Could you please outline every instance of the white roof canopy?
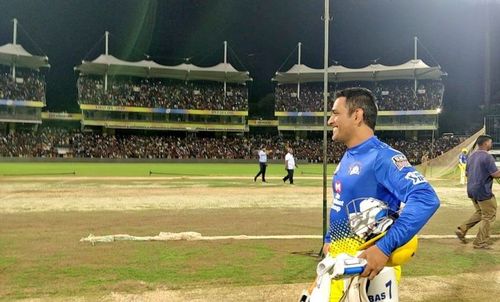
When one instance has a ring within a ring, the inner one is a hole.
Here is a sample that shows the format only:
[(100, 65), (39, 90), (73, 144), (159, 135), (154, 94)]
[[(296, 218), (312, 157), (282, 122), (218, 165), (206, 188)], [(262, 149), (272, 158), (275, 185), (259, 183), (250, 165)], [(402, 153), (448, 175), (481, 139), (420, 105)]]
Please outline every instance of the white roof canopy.
[[(328, 67), (328, 78), (330, 82), (363, 81), (381, 81), (385, 80), (414, 79), (424, 80), (429, 79), (437, 80), (448, 74), (441, 70), (440, 66), (434, 67), (429, 66), (421, 60), (412, 60), (400, 65), (389, 66), (378, 64), (372, 64), (362, 68), (355, 69), (337, 65)], [(272, 80), (282, 84), (314, 82), (323, 82), (324, 69), (314, 69), (302, 64), (300, 65), (296, 64), (285, 72), (276, 72), (275, 76)]]
[(14, 65), (18, 67), (23, 67), (33, 69), (38, 69), (42, 67), (50, 67), (47, 56), (37, 56), (33, 55), (24, 49), (20, 44), (16, 44), (8, 43), (0, 47), (0, 64), (10, 66)]
[(237, 83), (244, 83), (252, 80), (247, 71), (238, 71), (229, 63), (223, 63), (210, 67), (201, 67), (191, 64), (183, 64), (172, 66), (161, 65), (153, 61), (145, 60), (134, 62), (121, 60), (111, 55), (102, 55), (92, 61), (82, 61), (81, 65), (75, 67), (76, 70), (84, 74), (97, 75), (121, 75), (148, 78), (168, 78), (184, 80), (202, 80)]

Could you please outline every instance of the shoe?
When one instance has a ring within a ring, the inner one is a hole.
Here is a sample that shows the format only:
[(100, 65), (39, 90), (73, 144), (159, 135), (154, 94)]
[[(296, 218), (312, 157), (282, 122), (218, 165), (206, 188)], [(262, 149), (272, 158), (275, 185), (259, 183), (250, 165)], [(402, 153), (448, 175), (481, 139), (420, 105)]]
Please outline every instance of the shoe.
[(254, 177), (254, 182), (256, 182), (257, 177)]
[(491, 246), (486, 243), (481, 243), (483, 244), (475, 245), (472, 247), (475, 249), (480, 249), (489, 250), (494, 249)]
[(286, 180), (284, 179), (282, 179), (285, 184)]
[(455, 232), (455, 233), (457, 237), (462, 243), (466, 244), (467, 242), (465, 237), (465, 233), (459, 228), (457, 228)]
[(262, 182), (268, 182), (266, 180), (262, 180)]

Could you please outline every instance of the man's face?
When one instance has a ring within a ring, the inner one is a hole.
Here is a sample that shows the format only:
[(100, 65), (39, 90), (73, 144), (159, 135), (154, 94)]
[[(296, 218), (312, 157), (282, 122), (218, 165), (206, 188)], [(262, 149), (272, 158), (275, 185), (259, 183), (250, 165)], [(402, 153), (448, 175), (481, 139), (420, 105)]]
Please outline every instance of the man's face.
[(490, 151), (492, 148), (492, 140), (490, 139), (485, 142), (486, 151)]
[(335, 100), (332, 110), (331, 115), (328, 121), (328, 125), (332, 127), (333, 131), (332, 136), (332, 140), (340, 142), (345, 143), (350, 139), (352, 135), (355, 130), (355, 113), (349, 115), (348, 110), (346, 106), (346, 97), (340, 97)]

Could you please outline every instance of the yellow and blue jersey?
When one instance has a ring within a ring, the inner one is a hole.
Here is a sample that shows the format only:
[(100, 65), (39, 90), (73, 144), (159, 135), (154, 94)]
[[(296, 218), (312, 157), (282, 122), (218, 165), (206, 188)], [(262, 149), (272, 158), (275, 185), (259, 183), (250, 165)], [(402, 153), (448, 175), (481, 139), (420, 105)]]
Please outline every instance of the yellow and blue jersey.
[[(435, 191), (421, 174), (412, 167), (404, 155), (378, 140), (377, 136), (373, 136), (357, 146), (347, 149), (332, 178), (333, 200), (330, 212), (330, 226), (325, 238), (325, 243), (331, 243), (330, 252), (334, 255), (340, 253), (354, 254), (364, 239), (353, 236), (348, 219), (352, 209), (347, 208), (348, 203), (365, 198), (374, 198), (385, 202), (391, 212), (399, 213), (399, 217), (395, 221), (385, 236), (375, 243), (385, 255), (390, 255), (395, 249), (409, 241), (425, 224), (439, 207), (439, 200)], [(353, 207), (359, 209), (359, 204)]]
[(459, 164), (464, 165), (468, 164), (467, 163), (468, 156), (466, 154), (462, 153), (460, 153), (459, 158)]

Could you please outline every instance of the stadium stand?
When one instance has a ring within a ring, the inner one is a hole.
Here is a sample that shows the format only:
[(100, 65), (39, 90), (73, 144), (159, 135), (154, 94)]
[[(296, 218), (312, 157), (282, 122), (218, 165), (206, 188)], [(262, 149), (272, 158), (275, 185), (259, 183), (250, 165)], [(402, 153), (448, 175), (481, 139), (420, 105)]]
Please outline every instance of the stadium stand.
[[(377, 99), (377, 103), (380, 111), (398, 111), (421, 110), (433, 110), (441, 107), (444, 88), (441, 81), (427, 80), (419, 82), (416, 93), (414, 90), (414, 82), (407, 80), (387, 80), (378, 82), (344, 82), (337, 84), (330, 84), (328, 90), (332, 91), (331, 95), (335, 95), (335, 91), (348, 87), (364, 87), (373, 91)], [(318, 83), (306, 83), (301, 86), (300, 91), (300, 98), (297, 92), (297, 85), (278, 85), (275, 90), (276, 106), (276, 111), (299, 112), (316, 112), (323, 111), (323, 85)], [(333, 101), (331, 96), (328, 101)]]
[(43, 74), (40, 73), (33, 70), (25, 69), (18, 69), (14, 80), (7, 67), (1, 65), (0, 70), (0, 99), (7, 100), (34, 101), (39, 101), (46, 102), (45, 95), (45, 91), (46, 83)]
[[(295, 157), (299, 160), (313, 163), (322, 162), (322, 139), (290, 139), (279, 136), (230, 136), (218, 138), (210, 137), (159, 135), (147, 135), (125, 134), (110, 135), (98, 133), (89, 133), (59, 128), (51, 128), (45, 127), (36, 132), (19, 131), (5, 135), (0, 135), (0, 157), (36, 157), (47, 158), (62, 157), (120, 159), (132, 158), (159, 159), (255, 159), (255, 151), (264, 145), (273, 150), (270, 159), (282, 160), (285, 154), (285, 147), (289, 146), (295, 149)], [(462, 138), (446, 136), (436, 139), (433, 145), (431, 140), (408, 141), (404, 140), (388, 140), (389, 144), (405, 153), (412, 164), (419, 164), (423, 154), (432, 151), (429, 157), (433, 158), (443, 154), (463, 141)], [(328, 152), (328, 158), (330, 162), (338, 162), (346, 149), (343, 145), (329, 141)]]
[[(248, 114), (248, 89), (245, 83), (252, 80), (247, 71), (238, 71), (224, 58), (224, 62), (208, 67), (203, 67), (185, 63), (172, 66), (162, 65), (152, 60), (128, 61), (114, 57), (107, 51), (91, 61), (84, 61), (74, 69), (80, 75), (77, 83), (78, 95), (78, 103), (82, 112), (82, 124), (84, 128), (100, 129), (104, 132), (108, 129), (136, 129), (176, 131), (248, 132), (247, 120)], [(110, 34), (106, 31), (106, 45)], [(224, 42), (225, 54), (228, 43)]]
[(78, 92), (78, 104), (85, 104), (158, 108), (183, 109), (218, 110), (241, 111), (248, 111), (248, 91), (245, 85), (228, 85), (225, 97), (222, 83), (206, 82), (199, 81), (193, 82), (186, 82), (177, 80), (161, 79), (124, 79), (116, 78), (108, 83), (109, 85), (108, 90), (104, 91), (104, 81), (102, 78), (87, 76), (81, 76), (78, 80), (77, 84)]
[(24, 49), (22, 45), (17, 43), (16, 37), (17, 23), (17, 19), (13, 19), (14, 25), (14, 37), (12, 43), (8, 43), (0, 46), (0, 130), (8, 128), (14, 129), (18, 125), (32, 127), (42, 123), (41, 114), (41, 110), (46, 104), (45, 93), (46, 81), (40, 69), (50, 67), (47, 56), (39, 56), (33, 55)]
[[(134, 62), (121, 60), (106, 53), (91, 61), (84, 61), (74, 69), (79, 75), (77, 86), (80, 109), (81, 129), (73, 130), (45, 126), (39, 130), (31, 132), (19, 127), (3, 127), (0, 137), (0, 157), (48, 158), (61, 157), (114, 159), (136, 158), (153, 159), (254, 159), (256, 151), (262, 144), (275, 151), (269, 159), (282, 160), (286, 146), (294, 147), (296, 159), (313, 163), (322, 161), (322, 141), (316, 131), (323, 129), (323, 95), (322, 72), (297, 65), (287, 72), (276, 74), (275, 109), (278, 120), (265, 121), (256, 125), (277, 128), (279, 135), (234, 135), (229, 132), (248, 132), (248, 89), (245, 82), (251, 81), (248, 72), (237, 70), (226, 61), (211, 67), (201, 67), (190, 64), (165, 66), (149, 60)], [(357, 70), (336, 66), (331, 67), (330, 103), (335, 91), (343, 88), (360, 86), (369, 88), (375, 93), (381, 113), (377, 125), (379, 130), (408, 131), (405, 139), (389, 139), (389, 144), (404, 152), (412, 164), (418, 164), (425, 152), (433, 159), (460, 143), (458, 138), (443, 137), (435, 140), (426, 138), (417, 139), (416, 131), (437, 131), (437, 109), (441, 108), (444, 88), (440, 78), (444, 73), (437, 67), (429, 67), (420, 60), (412, 60), (397, 66), (371, 65)], [(41, 109), (45, 104), (45, 79), (38, 69), (49, 66), (47, 57), (35, 57), (29, 54), (25, 58), (30, 64), (16, 66), (0, 63), (0, 117), (7, 123), (41, 123)], [(344, 146), (329, 141), (329, 162), (337, 162), (345, 150)], [(0, 48), (21, 53), (20, 45), (8, 44)], [(117, 129), (146, 129), (139, 135)], [(67, 119), (65, 114), (51, 115), (55, 119)], [(169, 131), (158, 134), (147, 131), (151, 129)], [(218, 134), (197, 133), (201, 131), (210, 131)], [(297, 86), (299, 82), (301, 86), (299, 94)]]
[[(333, 65), (328, 67), (328, 98), (326, 106), (333, 106), (335, 91), (350, 87), (365, 87), (373, 91), (376, 97), (379, 109), (377, 121), (377, 131), (390, 132), (396, 132), (403, 131), (402, 136), (405, 140), (410, 141), (416, 138), (421, 138), (437, 137), (436, 133), (439, 128), (439, 116), (442, 111), (444, 88), (441, 78), (447, 75), (439, 66), (431, 67), (421, 60), (416, 58), (402, 64), (389, 66), (375, 63), (359, 68), (351, 68), (340, 65)], [(298, 64), (293, 65), (288, 71), (277, 71), (272, 80), (276, 82), (275, 95), (275, 115), (279, 132), (297, 132), (302, 136), (315, 131), (323, 131), (324, 125), (323, 113), (324, 109), (323, 90), (324, 69), (315, 69), (303, 64), (298, 59)], [(331, 108), (325, 108), (328, 113)]]

